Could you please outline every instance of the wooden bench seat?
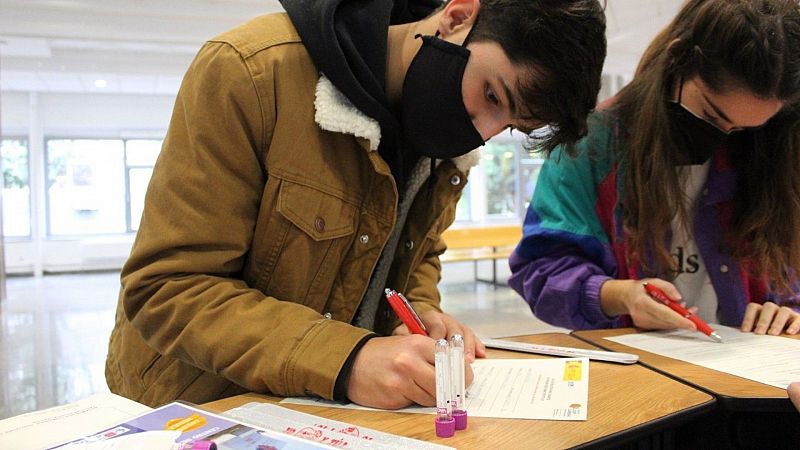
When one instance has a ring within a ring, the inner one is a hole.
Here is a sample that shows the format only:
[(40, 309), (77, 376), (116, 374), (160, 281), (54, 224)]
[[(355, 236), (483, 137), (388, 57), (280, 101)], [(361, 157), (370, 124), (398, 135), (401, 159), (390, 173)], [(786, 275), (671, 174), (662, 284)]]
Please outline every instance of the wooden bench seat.
[[(522, 235), (521, 225), (495, 225), (489, 226), (451, 228), (443, 232), (442, 236), (448, 248), (440, 257), (441, 263), (473, 261), (476, 281), (486, 282), (497, 286), (497, 260), (507, 259), (520, 240)], [(478, 278), (478, 261), (492, 260), (492, 280)]]

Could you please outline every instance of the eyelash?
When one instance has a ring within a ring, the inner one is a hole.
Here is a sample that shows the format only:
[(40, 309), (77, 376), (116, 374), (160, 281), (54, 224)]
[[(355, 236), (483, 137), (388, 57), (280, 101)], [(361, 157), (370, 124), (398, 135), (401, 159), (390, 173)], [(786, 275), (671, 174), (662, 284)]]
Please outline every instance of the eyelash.
[(498, 105), (500, 103), (499, 99), (493, 91), (491, 87), (487, 85), (485, 90), (485, 94), (488, 101), (494, 105)]

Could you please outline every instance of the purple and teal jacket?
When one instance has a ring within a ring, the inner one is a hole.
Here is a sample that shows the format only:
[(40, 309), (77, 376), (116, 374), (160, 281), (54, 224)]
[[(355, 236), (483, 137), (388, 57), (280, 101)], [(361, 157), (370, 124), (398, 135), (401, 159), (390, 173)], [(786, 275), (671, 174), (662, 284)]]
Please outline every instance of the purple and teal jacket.
[[(623, 206), (622, 201), (624, 164), (617, 160), (619, 144), (615, 114), (609, 110), (595, 113), (589, 119), (589, 134), (577, 143), (577, 157), (571, 158), (558, 148), (542, 167), (523, 227), (523, 238), (509, 259), (512, 274), (508, 284), (523, 297), (537, 317), (551, 324), (572, 329), (598, 329), (633, 325), (628, 316), (609, 317), (601, 309), (599, 294), (602, 284), (609, 279), (640, 279), (644, 277), (640, 268), (626, 263), (627, 240), (623, 231)], [(724, 325), (740, 326), (747, 304), (752, 301), (760, 303), (773, 299), (765, 281), (750, 275), (749, 264), (738, 262), (720, 250), (722, 237), (732, 218), (734, 197), (737, 185), (737, 172), (727, 161), (724, 149), (713, 156), (706, 181), (693, 218), (693, 230), (698, 249), (706, 265), (710, 279), (718, 298), (721, 320)]]

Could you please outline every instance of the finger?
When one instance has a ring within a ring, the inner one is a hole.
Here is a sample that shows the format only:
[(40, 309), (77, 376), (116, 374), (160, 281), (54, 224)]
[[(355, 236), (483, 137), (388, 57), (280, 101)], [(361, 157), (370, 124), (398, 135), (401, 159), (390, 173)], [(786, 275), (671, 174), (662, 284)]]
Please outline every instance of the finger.
[(765, 334), (773, 320), (773, 319), (777, 312), (778, 307), (775, 303), (769, 302), (765, 302), (762, 306), (761, 310), (756, 323), (754, 333), (757, 334)]
[(789, 322), (789, 325), (786, 330), (787, 334), (794, 335), (798, 334), (800, 331), (800, 314), (794, 312), (793, 315)]
[(434, 339), (447, 339), (447, 329), (445, 324), (442, 319), (442, 313), (437, 312), (434, 314), (429, 314), (425, 315), (425, 319), (422, 321), (426, 324), (427, 332), (428, 336)]
[(476, 343), (475, 344), (475, 351), (476, 357), (481, 358), (485, 358), (486, 356), (486, 347), (483, 342), (479, 339), (471, 332), (473, 335)]
[(675, 286), (671, 283), (664, 280), (658, 279), (651, 279), (647, 282), (651, 283), (660, 289), (670, 298), (676, 301), (680, 302), (682, 299), (682, 295)]
[(396, 336), (405, 335), (409, 335), (411, 334), (408, 328), (405, 324), (402, 324), (398, 326), (393, 330), (392, 335)]
[(415, 383), (411, 383), (408, 387), (408, 391), (404, 395), (405, 398), (417, 404), (424, 406), (435, 406), (436, 402), (435, 393), (435, 389), (432, 393)]
[(481, 341), (479, 340), (471, 329), (465, 327), (463, 336), (465, 349), (464, 353), (466, 362), (470, 364), (474, 361), (476, 357), (485, 357), (485, 347)]
[(778, 335), (782, 333), (787, 323), (793, 315), (793, 311), (787, 307), (780, 307), (777, 312), (771, 324), (767, 333), (771, 335)]
[(696, 325), (691, 321), (687, 319), (677, 312), (666, 306), (659, 303), (657, 311), (658, 316), (657, 319), (665, 325), (665, 328), (675, 328), (692, 330), (696, 330)]
[(749, 303), (746, 308), (745, 314), (741, 326), (741, 332), (749, 332), (753, 330), (753, 326), (756, 319), (759, 315), (762, 305), (757, 303)]
[(790, 398), (796, 408), (800, 411), (800, 382), (794, 382), (789, 385), (787, 390)]
[(688, 312), (692, 314), (693, 315), (697, 314), (697, 313), (699, 309), (697, 306), (693, 306), (689, 308), (688, 307)]
[(435, 372), (435, 367), (431, 364), (422, 364), (412, 373), (411, 377), (413, 382), (409, 383), (408, 390), (406, 397), (411, 400), (421, 405), (431, 406), (435, 404), (436, 389)]
[(465, 368), (465, 387), (469, 387), (471, 385), (474, 380), (474, 373), (471, 365), (466, 363)]

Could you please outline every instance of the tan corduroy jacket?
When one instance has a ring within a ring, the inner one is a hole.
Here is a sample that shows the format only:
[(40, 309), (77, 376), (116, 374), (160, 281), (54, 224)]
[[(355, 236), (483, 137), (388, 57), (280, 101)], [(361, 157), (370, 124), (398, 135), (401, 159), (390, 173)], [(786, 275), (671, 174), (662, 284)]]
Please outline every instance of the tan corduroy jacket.
[[(280, 395), (315, 395), (331, 399), (339, 371), (356, 344), (370, 332), (350, 324), (395, 221), (399, 195), (388, 167), (377, 151), (381, 130), (376, 122), (360, 113), (317, 71), (286, 14), (261, 16), (204, 44), (185, 76), (162, 150), (154, 170), (138, 235), (122, 274), (122, 288), (106, 366), (106, 378), (112, 391), (152, 406), (178, 399), (201, 403), (246, 391), (269, 392)], [(478, 162), (477, 152), (438, 165), (435, 189), (424, 186), (412, 205), (386, 285), (404, 292), (420, 312), (439, 308), (440, 253), (446, 249), (439, 234), (454, 221), (455, 207), (470, 167)], [(387, 335), (399, 323), (383, 302), (378, 312), (376, 332)]]

